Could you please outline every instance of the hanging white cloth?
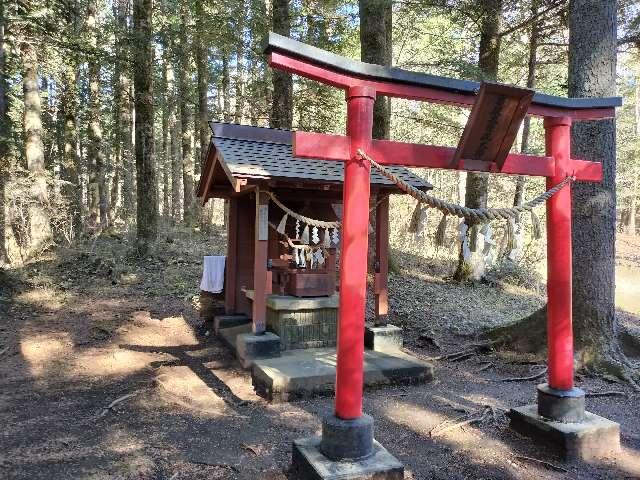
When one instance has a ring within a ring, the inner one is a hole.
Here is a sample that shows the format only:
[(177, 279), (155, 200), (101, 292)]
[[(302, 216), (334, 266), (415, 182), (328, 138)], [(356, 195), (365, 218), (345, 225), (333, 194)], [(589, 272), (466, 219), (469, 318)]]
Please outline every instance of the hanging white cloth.
[(224, 282), (225, 264), (226, 256), (205, 256), (204, 259), (202, 281), (201, 279), (200, 289), (212, 293), (219, 293), (223, 291)]

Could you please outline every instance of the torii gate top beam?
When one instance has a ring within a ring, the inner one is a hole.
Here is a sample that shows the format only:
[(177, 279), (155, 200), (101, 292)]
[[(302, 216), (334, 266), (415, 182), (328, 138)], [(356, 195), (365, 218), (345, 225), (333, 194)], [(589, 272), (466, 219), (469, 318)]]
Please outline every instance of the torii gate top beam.
[[(373, 96), (380, 95), (467, 107), (477, 106), (483, 90), (507, 91), (520, 89), (495, 84), (495, 88), (485, 84), (413, 72), (355, 61), (271, 32), (268, 37), (266, 49), (270, 66), (343, 89), (348, 93), (354, 89), (372, 92)], [(416, 144), (383, 140), (372, 140), (369, 146), (370, 152), (380, 163), (419, 167), (553, 177), (557, 171), (553, 157), (508, 153), (508, 149), (515, 137), (517, 125), (513, 120), (498, 124), (487, 118), (475, 120), (470, 129), (482, 128), (481, 136), (509, 130), (510, 135), (503, 137), (493, 136), (490, 141), (503, 141), (502, 156), (491, 161), (480, 161), (472, 155), (468, 158), (462, 157), (465, 137), (461, 141), (458, 150), (444, 146)], [(615, 107), (622, 105), (621, 97), (593, 98), (570, 98), (553, 96), (529, 91), (528, 100), (520, 103), (519, 122), (525, 114), (569, 122), (573, 120), (597, 120), (615, 117)], [(349, 158), (350, 137), (298, 131), (294, 133), (294, 151), (297, 156), (343, 161)], [(600, 181), (602, 177), (602, 164), (572, 158), (569, 165), (570, 171), (579, 181)], [(500, 98), (493, 106), (502, 108)]]
[[(274, 33), (270, 31), (266, 47), (269, 63), (273, 67), (346, 90), (354, 86), (367, 86), (372, 88), (380, 95), (438, 103), (471, 107), (475, 102), (481, 84), (471, 81), (454, 79), (366, 63), (346, 58)], [(528, 115), (544, 117), (569, 117), (575, 120), (594, 120), (615, 117), (615, 108), (622, 105), (622, 97), (590, 98), (571, 98), (554, 96), (536, 92), (527, 113)]]

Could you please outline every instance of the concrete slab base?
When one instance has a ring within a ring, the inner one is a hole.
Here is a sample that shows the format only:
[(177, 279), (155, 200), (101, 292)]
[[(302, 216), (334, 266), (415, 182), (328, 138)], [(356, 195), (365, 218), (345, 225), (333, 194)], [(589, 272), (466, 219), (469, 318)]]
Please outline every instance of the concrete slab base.
[(236, 338), (236, 355), (243, 368), (247, 369), (251, 368), (253, 364), (256, 360), (275, 357), (279, 357), (281, 348), (280, 337), (270, 332), (265, 332), (259, 335), (249, 333), (239, 334)]
[(403, 344), (402, 328), (391, 324), (389, 324), (382, 326), (375, 326), (368, 324), (365, 327), (365, 347), (372, 350), (379, 351), (393, 351), (401, 349)]
[[(284, 402), (319, 394), (328, 394), (334, 392), (336, 355), (335, 349), (306, 349), (282, 352), (282, 357), (256, 360), (252, 368), (252, 379), (254, 388), (258, 394), (273, 402)], [(401, 384), (422, 383), (433, 379), (433, 366), (403, 352), (379, 352), (366, 350), (364, 362), (364, 382), (366, 386), (377, 386), (391, 384)]]
[(539, 415), (537, 403), (511, 409), (509, 415), (511, 427), (520, 433), (528, 436), (539, 442), (555, 447), (563, 458), (567, 460), (591, 460), (605, 457), (620, 450), (620, 429), (619, 424), (589, 412), (585, 412), (584, 421), (577, 423), (563, 423), (549, 420)]
[(218, 315), (214, 317), (213, 325), (215, 334), (219, 335), (220, 330), (223, 329), (245, 325), (251, 323), (251, 319), (245, 315), (239, 314), (237, 315)]
[(296, 480), (400, 480), (404, 478), (404, 466), (380, 444), (374, 439), (373, 454), (365, 459), (357, 461), (342, 460), (338, 461), (331, 461), (320, 452), (319, 447), (321, 440), (319, 436), (314, 438), (298, 439), (293, 442), (292, 454), (291, 477)]

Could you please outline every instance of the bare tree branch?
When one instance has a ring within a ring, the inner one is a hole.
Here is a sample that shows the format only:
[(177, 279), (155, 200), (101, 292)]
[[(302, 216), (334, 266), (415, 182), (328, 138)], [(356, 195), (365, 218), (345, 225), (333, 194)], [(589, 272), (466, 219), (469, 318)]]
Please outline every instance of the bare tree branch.
[(546, 7), (548, 8), (543, 9), (525, 20), (505, 30), (500, 33), (500, 37), (503, 37), (523, 28), (529, 25), (534, 22), (545, 18), (545, 15), (553, 10), (558, 7), (562, 7), (561, 11), (567, 8), (567, 0), (559, 0)]

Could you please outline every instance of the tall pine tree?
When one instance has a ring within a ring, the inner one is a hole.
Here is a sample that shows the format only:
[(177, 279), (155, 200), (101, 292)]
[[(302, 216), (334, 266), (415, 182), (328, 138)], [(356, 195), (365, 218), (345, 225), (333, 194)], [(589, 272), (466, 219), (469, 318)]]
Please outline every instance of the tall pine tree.
[(157, 238), (157, 186), (155, 173), (154, 144), (154, 131), (153, 72), (154, 49), (153, 42), (152, 17), (152, 0), (133, 0), (133, 49), (135, 61), (133, 65), (133, 72), (135, 96), (135, 152), (137, 179), (137, 236), (139, 253), (147, 254), (150, 244)]

